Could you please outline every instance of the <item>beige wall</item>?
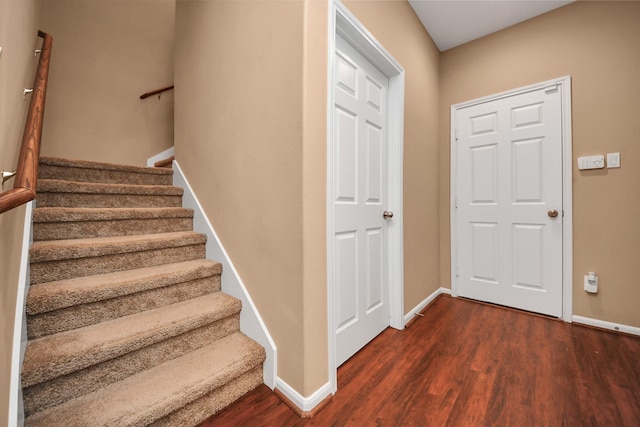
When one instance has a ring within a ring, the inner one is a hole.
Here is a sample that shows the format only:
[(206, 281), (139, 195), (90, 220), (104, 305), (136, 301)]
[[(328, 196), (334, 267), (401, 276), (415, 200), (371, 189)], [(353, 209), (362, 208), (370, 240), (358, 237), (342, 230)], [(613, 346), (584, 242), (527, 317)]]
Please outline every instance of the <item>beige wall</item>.
[(305, 396), (309, 396), (328, 381), (327, 303), (326, 230), (326, 188), (327, 154), (326, 149), (327, 131), (327, 42), (328, 4), (326, 0), (304, 0), (304, 32), (303, 79), (302, 86), (303, 94), (302, 161), (303, 269), (303, 308), (304, 388), (299, 392)]
[[(2, 50), (0, 57), (0, 170), (15, 170), (29, 99), (23, 100), (22, 89), (33, 85), (34, 74), (38, 59), (33, 53), (35, 48), (40, 46), (41, 40), (37, 38), (37, 0), (14, 1), (10, 0), (0, 0), (0, 46)], [(15, 313), (25, 208), (21, 206), (0, 215), (0, 293), (0, 426), (8, 426), (8, 416), (13, 329)], [(6, 188), (12, 188), (13, 181), (9, 181)]]
[(439, 52), (407, 1), (389, 1), (346, 1), (345, 5), (381, 43), (405, 69), (404, 180), (404, 281), (404, 299), (405, 313), (410, 311), (441, 286), (439, 271), (438, 172), (438, 142)]
[[(626, 2), (577, 2), (487, 37), (445, 52), (441, 55), (440, 150), (440, 181), (441, 275), (443, 284), (450, 285), (449, 194), (449, 107), (453, 104), (566, 75), (572, 76), (574, 253), (574, 314), (639, 327), (640, 323), (640, 287), (636, 284), (640, 273), (640, 228), (637, 223), (640, 215), (640, 169), (635, 166), (640, 160), (640, 1)], [(576, 157), (608, 152), (621, 152), (622, 168), (593, 171), (577, 171)], [(585, 294), (581, 277), (589, 271), (595, 271), (600, 277), (600, 292), (596, 295)]]
[(54, 35), (54, 46), (43, 136), (43, 154), (70, 158), (145, 165), (146, 159), (173, 145), (173, 92), (165, 92), (160, 100), (156, 97), (140, 100), (139, 96), (145, 92), (173, 84), (173, 48), (175, 0), (57, 0), (42, 2), (41, 18), (42, 30)]
[(206, 1), (178, 0), (176, 11), (175, 108), (176, 156), (265, 321), (278, 347), (278, 375), (298, 391), (305, 390), (303, 326), (303, 210), (302, 203), (303, 181), (302, 167), (303, 111), (303, 20), (304, 6), (302, 1)]
[[(326, 1), (248, 1), (242, 2), (178, 0), (176, 15), (176, 156), (258, 307), (278, 347), (278, 375), (306, 397), (328, 381), (327, 362), (326, 251), (326, 163), (327, 5)], [(439, 287), (438, 272), (437, 183), (437, 140), (438, 52), (406, 1), (346, 3), (406, 69), (405, 144), (405, 303), (407, 312)]]

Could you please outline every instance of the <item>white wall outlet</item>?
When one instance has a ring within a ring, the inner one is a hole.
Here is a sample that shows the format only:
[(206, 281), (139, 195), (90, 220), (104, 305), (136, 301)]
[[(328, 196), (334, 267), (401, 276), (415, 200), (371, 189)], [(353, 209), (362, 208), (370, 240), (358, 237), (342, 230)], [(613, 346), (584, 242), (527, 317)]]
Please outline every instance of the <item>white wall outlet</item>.
[(597, 293), (598, 291), (598, 276), (593, 272), (589, 272), (588, 275), (584, 275), (584, 290), (589, 293)]
[(620, 153), (618, 152), (616, 153), (607, 153), (607, 168), (619, 168), (621, 167), (620, 158)]
[(578, 166), (579, 170), (598, 169), (604, 168), (605, 164), (604, 157), (603, 155), (596, 155), (592, 156), (578, 157)]

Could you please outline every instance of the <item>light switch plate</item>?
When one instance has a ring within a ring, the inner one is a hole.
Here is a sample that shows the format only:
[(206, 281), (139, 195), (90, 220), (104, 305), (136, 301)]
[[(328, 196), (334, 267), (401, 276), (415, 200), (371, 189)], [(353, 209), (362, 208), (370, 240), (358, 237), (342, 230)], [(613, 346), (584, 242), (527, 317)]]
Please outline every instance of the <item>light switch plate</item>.
[(616, 153), (607, 153), (607, 168), (619, 168), (621, 167), (620, 158), (620, 153), (618, 152)]

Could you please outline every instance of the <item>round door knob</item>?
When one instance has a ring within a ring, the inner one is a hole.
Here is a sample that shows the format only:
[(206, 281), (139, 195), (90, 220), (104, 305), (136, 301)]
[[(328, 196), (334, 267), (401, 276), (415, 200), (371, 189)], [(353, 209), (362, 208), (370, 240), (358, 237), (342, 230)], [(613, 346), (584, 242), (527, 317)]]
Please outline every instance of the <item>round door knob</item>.
[(548, 212), (548, 216), (552, 218), (554, 218), (558, 216), (558, 211), (556, 210), (549, 210)]
[(388, 211), (384, 211), (383, 214), (383, 218), (387, 220), (391, 219), (393, 216), (393, 212)]

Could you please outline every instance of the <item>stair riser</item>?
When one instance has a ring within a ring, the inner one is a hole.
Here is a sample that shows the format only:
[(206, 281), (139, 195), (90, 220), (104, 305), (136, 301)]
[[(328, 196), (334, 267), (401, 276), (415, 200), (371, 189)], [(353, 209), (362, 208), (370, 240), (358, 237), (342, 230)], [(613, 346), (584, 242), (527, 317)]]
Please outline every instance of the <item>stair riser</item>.
[(129, 194), (76, 193), (44, 192), (38, 192), (37, 197), (37, 207), (75, 207), (98, 208), (131, 208), (154, 207), (180, 207), (182, 202), (182, 196), (178, 195), (151, 195)]
[(30, 280), (32, 284), (61, 280), (140, 268), (185, 261), (205, 258), (205, 243), (185, 246), (164, 248), (152, 250), (92, 257), (31, 263), (30, 274)]
[(219, 291), (221, 287), (220, 275), (208, 277), (158, 288), (97, 302), (76, 305), (67, 308), (30, 316), (27, 316), (27, 324), (28, 338), (31, 339), (69, 330), (152, 309)]
[(134, 219), (99, 221), (59, 222), (34, 223), (33, 228), (34, 241), (55, 240), (88, 238), (160, 233), (180, 231), (187, 231), (193, 229), (193, 222), (192, 218), (155, 218), (153, 219)]
[(216, 341), (239, 330), (239, 313), (168, 339), (87, 368), (23, 389), (25, 416), (59, 404), (71, 399), (91, 392), (121, 380), (143, 370), (150, 368)]
[(172, 185), (173, 176), (169, 174), (136, 173), (129, 171), (94, 169), (78, 167), (69, 167), (40, 164), (38, 175), (39, 179), (61, 179), (73, 181), (103, 183), (124, 184), (155, 185)]
[(235, 378), (225, 385), (220, 387), (166, 416), (148, 425), (148, 427), (164, 427), (185, 426), (190, 425), (195, 426), (221, 411), (243, 395), (254, 389), (263, 383), (262, 366), (261, 364), (240, 376)]

